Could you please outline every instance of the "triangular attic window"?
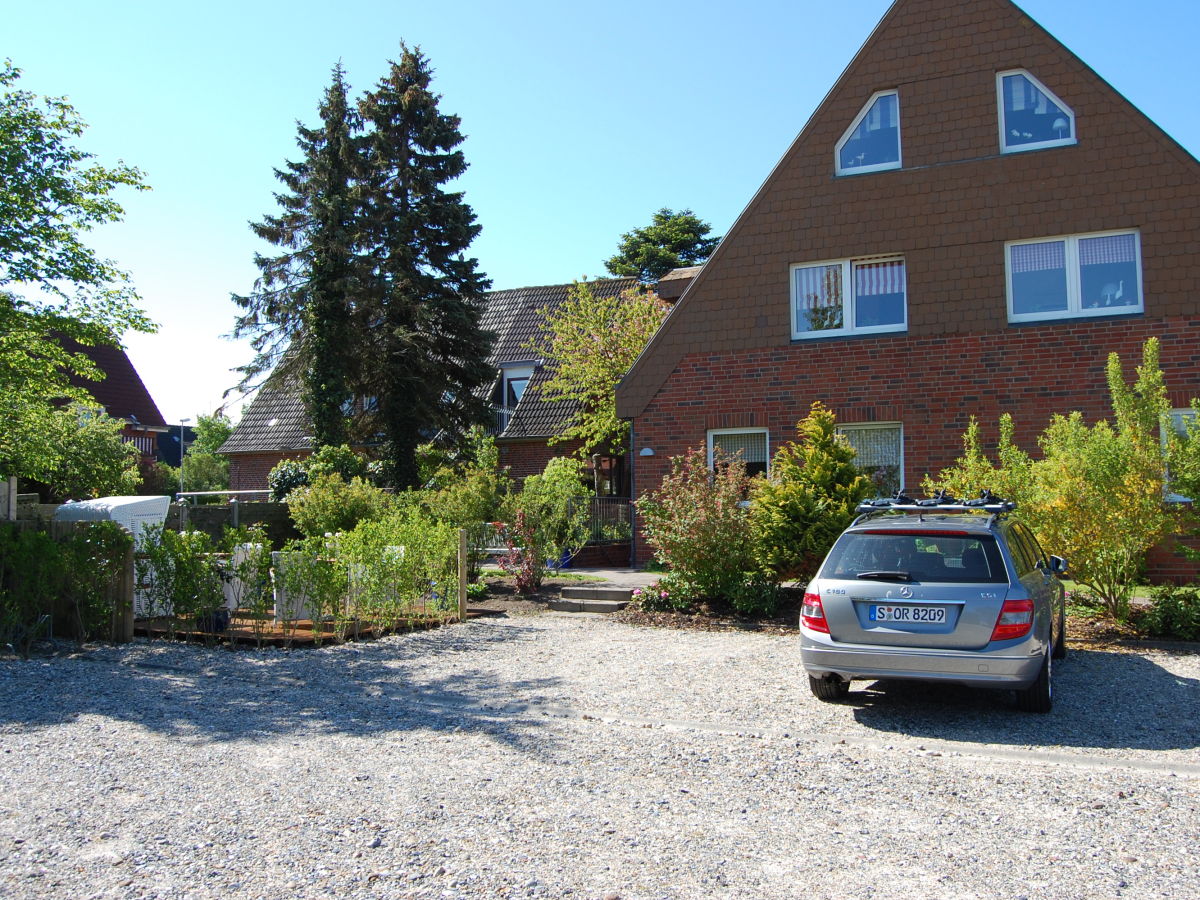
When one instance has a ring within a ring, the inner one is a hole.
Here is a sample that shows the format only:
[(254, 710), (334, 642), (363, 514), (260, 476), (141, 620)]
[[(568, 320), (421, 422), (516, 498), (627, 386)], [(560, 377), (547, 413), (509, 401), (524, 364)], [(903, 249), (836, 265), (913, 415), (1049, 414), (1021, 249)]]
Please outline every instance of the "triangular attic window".
[(878, 92), (873, 95), (838, 143), (835, 154), (835, 170), (837, 175), (851, 175), (901, 168), (901, 151), (898, 94), (896, 90)]
[(1026, 70), (1011, 70), (998, 73), (997, 80), (1001, 152), (1007, 153), (1028, 151), (1075, 144), (1075, 118), (1072, 110)]

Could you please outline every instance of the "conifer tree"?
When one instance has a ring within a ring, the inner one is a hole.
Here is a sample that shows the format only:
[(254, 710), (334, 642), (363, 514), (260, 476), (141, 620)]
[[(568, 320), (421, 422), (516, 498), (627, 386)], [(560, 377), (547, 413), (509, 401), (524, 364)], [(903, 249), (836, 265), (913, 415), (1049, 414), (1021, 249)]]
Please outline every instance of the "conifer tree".
[(362, 284), (355, 251), (359, 216), (356, 194), (361, 169), (356, 132), (360, 130), (360, 120), (348, 102), (343, 68), (337, 64), (319, 109), (321, 124), (317, 129), (297, 124), (297, 143), (304, 157), (274, 172), (288, 192), (275, 195), (282, 212), (251, 226), (257, 235), (282, 250), (277, 256), (255, 255), (261, 274), (251, 295), (233, 298), (246, 312), (236, 322), (234, 337), (250, 335), (257, 357), (243, 369), (244, 383), (273, 369), (275, 378), (298, 377), (305, 405), (313, 426), (313, 447), (344, 445), (347, 441), (345, 406), (352, 396), (354, 348), (353, 314)]
[(473, 422), (482, 421), (484, 408), (477, 391), (494, 374), (487, 364), (491, 338), (480, 326), (488, 280), (477, 270), (477, 260), (464, 254), (480, 229), (462, 194), (443, 187), (466, 171), (459, 118), (439, 111), (440, 96), (429, 91), (432, 72), (424, 54), (401, 44), (401, 59), (359, 104), (367, 132), (363, 143), (366, 171), (362, 204), (365, 251), (373, 270), (367, 294), (371, 329), (365, 357), (373, 368), (363, 376), (369, 392), (379, 399), (378, 421), (386, 438), (384, 461), (387, 478), (398, 488), (417, 484), (418, 477), (415, 450), (439, 428), (458, 433)]

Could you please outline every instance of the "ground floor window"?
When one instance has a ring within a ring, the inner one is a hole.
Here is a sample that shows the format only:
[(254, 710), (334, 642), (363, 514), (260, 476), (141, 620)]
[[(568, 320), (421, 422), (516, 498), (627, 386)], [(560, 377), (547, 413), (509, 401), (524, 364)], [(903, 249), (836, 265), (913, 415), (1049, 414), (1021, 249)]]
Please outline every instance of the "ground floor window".
[(731, 456), (740, 454), (745, 462), (748, 475), (767, 474), (769, 460), (768, 433), (766, 429), (750, 428), (714, 430), (708, 432), (708, 463), (711, 469), (714, 461), (714, 454), (719, 450)]
[(901, 423), (870, 423), (839, 426), (838, 430), (857, 452), (855, 463), (859, 468), (876, 485), (877, 496), (890, 496), (903, 488), (903, 431)]

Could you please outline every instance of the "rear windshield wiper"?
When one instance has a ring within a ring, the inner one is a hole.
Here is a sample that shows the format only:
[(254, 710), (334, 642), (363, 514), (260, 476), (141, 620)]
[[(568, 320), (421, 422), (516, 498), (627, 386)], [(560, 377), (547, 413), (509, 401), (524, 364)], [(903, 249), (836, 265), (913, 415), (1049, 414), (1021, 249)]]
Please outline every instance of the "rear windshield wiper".
[(860, 572), (855, 576), (859, 579), (913, 581), (910, 573), (903, 571), (869, 571), (867, 572)]

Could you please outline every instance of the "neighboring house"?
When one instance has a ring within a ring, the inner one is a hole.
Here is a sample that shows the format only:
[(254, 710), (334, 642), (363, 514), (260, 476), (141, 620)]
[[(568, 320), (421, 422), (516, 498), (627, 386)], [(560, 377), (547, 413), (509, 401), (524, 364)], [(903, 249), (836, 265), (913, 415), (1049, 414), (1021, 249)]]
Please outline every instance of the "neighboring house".
[[(541, 336), (540, 325), (569, 299), (571, 283), (491, 292), (482, 326), (497, 335), (490, 360), (498, 373), (489, 396), (496, 413), (495, 431), (501, 466), (507, 467), (514, 478), (521, 480), (530, 475), (540, 473), (552, 457), (573, 455), (579, 448), (579, 441), (549, 443), (550, 439), (561, 432), (578, 409), (578, 404), (569, 401), (547, 402), (539, 395), (539, 389), (552, 374), (552, 370), (531, 347)], [(599, 493), (629, 497), (625, 458), (599, 455), (592, 460)], [(637, 286), (636, 278), (590, 280), (588, 284), (593, 295), (603, 298), (616, 296)]]
[(921, 478), (954, 462), (972, 414), (992, 441), (1002, 412), (1014, 415), (1018, 444), (1031, 450), (1052, 413), (1080, 409), (1091, 421), (1111, 415), (1104, 368), (1109, 352), (1118, 351), (1130, 377), (1145, 339), (1158, 335), (1173, 406), (1183, 408), (1200, 390), (1195, 331), (1200, 322), (1200, 166), (1195, 159), (1009, 0), (896, 0), (682, 298), (617, 391), (618, 414), (633, 421), (634, 490), (640, 493), (658, 486), (672, 457), (691, 447), (742, 449), (753, 471), (766, 469), (772, 452), (817, 399), (830, 406), (880, 490), (919, 489)]
[[(487, 398), (493, 409), (492, 430), (495, 434), (501, 462), (518, 481), (542, 471), (551, 457), (569, 455), (579, 448), (577, 441), (549, 445), (548, 440), (559, 432), (576, 408), (571, 402), (543, 402), (536, 389), (550, 376), (544, 361), (529, 345), (540, 336), (539, 325), (569, 298), (570, 284), (488, 292), (482, 327), (497, 336), (489, 360), (497, 375), (487, 390)], [(230, 458), (231, 490), (266, 489), (268, 472), (283, 458), (303, 458), (311, 453), (311, 427), (295, 382), (284, 386), (263, 386), (220, 451)], [(607, 486), (611, 494), (628, 488), (621, 460), (601, 456), (593, 462), (602, 488)], [(590, 289), (598, 296), (613, 296), (637, 285), (636, 278), (589, 281)]]
[(62, 338), (63, 345), (69, 352), (85, 354), (106, 376), (102, 381), (95, 381), (75, 376), (69, 379), (73, 385), (87, 390), (112, 418), (124, 420), (123, 440), (134, 444), (145, 458), (154, 458), (157, 454), (159, 437), (169, 433), (168, 426), (146, 387), (123, 349), (109, 345), (85, 346), (69, 338)]

